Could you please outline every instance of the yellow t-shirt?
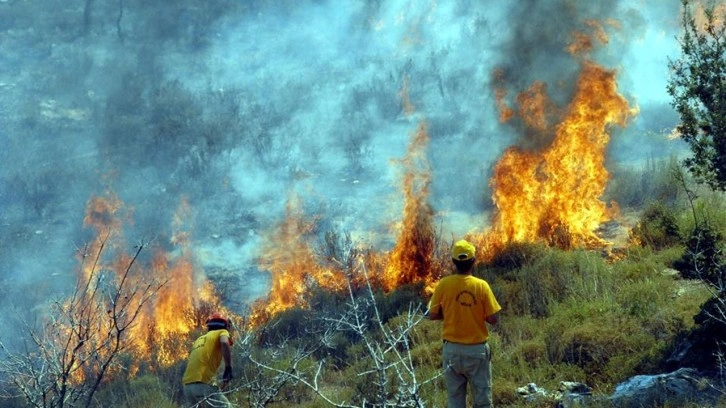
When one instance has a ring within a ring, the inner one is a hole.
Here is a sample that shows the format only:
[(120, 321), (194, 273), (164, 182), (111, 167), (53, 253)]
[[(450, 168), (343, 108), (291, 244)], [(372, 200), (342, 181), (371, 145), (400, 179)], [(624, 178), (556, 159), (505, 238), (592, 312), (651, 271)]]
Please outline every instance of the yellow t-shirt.
[(183, 384), (187, 384), (197, 382), (212, 384), (223, 357), (219, 340), (220, 336), (230, 336), (228, 330), (224, 329), (210, 331), (195, 340), (188, 358), (186, 369), (182, 380)]
[(485, 342), (488, 338), (488, 331), (484, 320), (502, 309), (498, 303), (488, 283), (484, 280), (468, 274), (453, 274), (440, 280), (429, 303), (430, 312), (440, 314), (443, 318), (443, 339), (452, 342), (464, 344), (475, 344)]

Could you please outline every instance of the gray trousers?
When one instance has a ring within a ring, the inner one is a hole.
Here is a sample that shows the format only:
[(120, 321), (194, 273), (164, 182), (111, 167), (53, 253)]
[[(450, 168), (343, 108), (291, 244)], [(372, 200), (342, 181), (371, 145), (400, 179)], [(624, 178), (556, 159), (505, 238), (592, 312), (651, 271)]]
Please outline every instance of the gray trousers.
[(201, 383), (192, 383), (183, 385), (184, 396), (188, 407), (199, 408), (205, 407), (218, 408), (231, 408), (232, 406), (228, 399), (223, 394), (221, 390), (217, 387), (209, 384)]
[(488, 344), (469, 345), (445, 342), (443, 348), (443, 366), (445, 371), (444, 375), (447, 391), (447, 408), (466, 408), (467, 384), (471, 387), (473, 403), (474, 408), (492, 407), (492, 401), (491, 351)]

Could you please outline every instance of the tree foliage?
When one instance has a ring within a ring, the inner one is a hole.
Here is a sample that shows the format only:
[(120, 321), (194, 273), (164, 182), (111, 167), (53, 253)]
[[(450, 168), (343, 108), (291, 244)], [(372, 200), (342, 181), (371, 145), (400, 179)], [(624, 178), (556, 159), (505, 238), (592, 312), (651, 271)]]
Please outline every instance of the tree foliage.
[(714, 5), (704, 8), (705, 23), (699, 24), (691, 9), (690, 0), (682, 0), (683, 8), (682, 26), (684, 31), (679, 40), (682, 54), (680, 58), (669, 62), (671, 76), (667, 90), (673, 99), (672, 104), (680, 116), (681, 121), (677, 128), (682, 138), (690, 147), (692, 155), (684, 160), (684, 164), (699, 182), (704, 183), (716, 190), (726, 191), (726, 79), (726, 24), (718, 15)]

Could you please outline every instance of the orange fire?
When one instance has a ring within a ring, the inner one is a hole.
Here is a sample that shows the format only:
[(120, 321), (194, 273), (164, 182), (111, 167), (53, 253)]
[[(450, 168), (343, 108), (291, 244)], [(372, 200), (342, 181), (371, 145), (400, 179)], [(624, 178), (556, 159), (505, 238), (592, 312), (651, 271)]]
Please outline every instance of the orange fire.
[(435, 240), (433, 223), (434, 212), (428, 201), (431, 176), (426, 154), (429, 138), (426, 125), (423, 121), (413, 134), (407, 150), (406, 156), (400, 161), (405, 171), (402, 182), (404, 197), (403, 219), (399, 226), (398, 239), (395, 246), (389, 255), (381, 280), (381, 284), (384, 290), (389, 291), (405, 284), (424, 281), (431, 284), (434, 247)]
[[(86, 250), (86, 256), (79, 273), (79, 290), (83, 293), (92, 293), (96, 286), (90, 282), (101, 282), (100, 277), (106, 275), (115, 280), (115, 287), (123, 287), (122, 295), (124, 299), (115, 304), (124, 304), (127, 309), (121, 314), (126, 318), (135, 310), (139, 313), (134, 322), (122, 335), (122, 349), (133, 356), (133, 362), (126, 368), (132, 376), (141, 365), (168, 366), (186, 357), (188, 350), (189, 334), (200, 327), (206, 314), (213, 310), (227, 311), (222, 308), (211, 284), (195, 264), (190, 249), (189, 233), (181, 220), (189, 220), (191, 211), (187, 202), (183, 200), (175, 215), (172, 244), (177, 248), (175, 253), (165, 252), (159, 248), (155, 249), (150, 265), (144, 265), (142, 260), (124, 252), (123, 223), (129, 220), (123, 204), (113, 193), (103, 197), (94, 197), (89, 200), (84, 224), (95, 229), (96, 235)], [(100, 327), (111, 327), (109, 319), (113, 317), (113, 307), (104, 296), (88, 295), (87, 306), (77, 309), (87, 315), (84, 319)], [(161, 287), (143, 303), (143, 297), (135, 295), (133, 289), (150, 286)], [(101, 349), (100, 354), (108, 352)], [(150, 282), (159, 282), (157, 286)]]
[(267, 236), (261, 250), (260, 268), (269, 272), (271, 276), (271, 287), (267, 296), (257, 301), (253, 306), (250, 324), (254, 326), (263, 323), (273, 316), (294, 306), (305, 306), (307, 293), (313, 284), (333, 290), (343, 290), (347, 284), (345, 275), (340, 268), (320, 266), (310, 244), (316, 227), (315, 220), (305, 220), (298, 196), (293, 196), (287, 202), (285, 219)]
[[(485, 245), (495, 248), (509, 242), (524, 241), (541, 241), (562, 247), (603, 245), (594, 232), (600, 224), (610, 218), (607, 207), (600, 199), (604, 192), (609, 176), (604, 161), (606, 148), (609, 141), (608, 129), (612, 125), (624, 126), (629, 118), (635, 111), (617, 91), (615, 73), (590, 62), (584, 62), (575, 93), (564, 118), (556, 127), (551, 145), (539, 151), (525, 151), (515, 147), (507, 150), (495, 167), (491, 182), (494, 202), (497, 210), (493, 218), (493, 226)], [(539, 99), (547, 96), (533, 91), (531, 97)]]
[[(490, 255), (509, 242), (542, 242), (564, 248), (601, 246), (607, 244), (594, 233), (601, 224), (617, 213), (617, 204), (607, 205), (601, 201), (609, 176), (604, 163), (611, 125), (625, 126), (628, 119), (637, 112), (618, 92), (614, 72), (583, 60), (574, 95), (568, 106), (559, 108), (549, 99), (545, 82), (536, 82), (516, 97), (516, 110), (506, 104), (505, 72), (496, 69), (492, 77), (496, 104), (503, 124), (518, 116), (528, 138), (541, 140), (528, 146), (530, 150), (514, 147), (507, 150), (495, 167), (491, 182), (495, 210), (490, 231), (486, 235), (468, 236), (482, 248), (481, 253)], [(387, 292), (405, 284), (423, 282), (429, 290), (449, 265), (447, 256), (435, 254), (439, 247), (433, 229), (434, 212), (428, 202), (431, 173), (425, 157), (429, 139), (425, 123), (421, 123), (413, 134), (405, 157), (400, 161), (404, 169), (402, 188), (404, 195), (403, 218), (396, 226), (398, 238), (393, 249), (387, 254), (367, 253), (365, 262), (373, 283)], [(264, 252), (262, 266), (271, 272), (273, 282), (269, 296), (256, 304), (256, 318), (258, 323), (279, 312), (295, 306), (304, 306), (308, 282), (333, 282), (341, 286), (343, 274), (338, 270), (319, 267), (312, 250), (305, 243), (313, 234), (314, 222), (304, 222), (298, 203), (288, 203), (287, 218), (274, 233)], [(594, 38), (582, 33), (573, 33), (573, 41), (566, 49), (573, 55), (588, 54), (595, 45), (609, 42), (602, 24), (595, 21), (586, 21), (585, 26)], [(408, 91), (410, 84), (405, 77), (400, 96), (406, 116), (415, 112)], [(617, 23), (605, 22), (613, 27)]]
[(536, 132), (546, 132), (550, 127), (550, 117), (554, 114), (555, 108), (553, 104), (547, 97), (547, 85), (543, 82), (538, 81), (532, 84), (530, 88), (517, 96), (518, 111), (526, 126), (530, 129)]
[[(429, 135), (423, 121), (412, 135), (406, 156), (400, 162), (404, 170), (402, 185), (404, 196), (403, 221), (395, 227), (399, 237), (395, 246), (390, 253), (367, 253), (361, 259), (370, 273), (368, 277), (373, 285), (388, 292), (405, 284), (422, 282), (429, 288), (442, 274), (444, 268), (437, 264), (434, 255), (436, 245), (433, 224), (434, 212), (428, 202), (430, 179), (430, 170), (426, 157)], [(293, 307), (306, 307), (310, 288), (315, 285), (339, 292), (347, 289), (349, 283), (357, 288), (366, 277), (355, 274), (345, 276), (344, 265), (332, 263), (325, 267), (308, 243), (314, 240), (315, 220), (305, 220), (298, 197), (294, 196), (287, 202), (286, 217), (268, 236), (263, 246), (260, 268), (269, 272), (273, 281), (268, 295), (255, 303), (250, 323), (254, 326), (263, 323), (276, 314)]]
[[(590, 34), (579, 31), (572, 33), (573, 41), (565, 48), (571, 55), (580, 55), (588, 53), (595, 47), (594, 40), (601, 44), (607, 44), (609, 40), (601, 21), (589, 19), (584, 22), (585, 26), (590, 30)], [(617, 23), (613, 21), (608, 21), (608, 24), (612, 26), (617, 26)]]

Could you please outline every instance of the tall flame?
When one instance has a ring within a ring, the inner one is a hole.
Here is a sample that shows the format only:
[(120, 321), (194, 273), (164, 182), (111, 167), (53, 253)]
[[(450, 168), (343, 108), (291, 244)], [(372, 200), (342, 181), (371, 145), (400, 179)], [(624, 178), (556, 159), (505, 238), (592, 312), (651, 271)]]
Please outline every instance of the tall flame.
[(309, 243), (316, 227), (315, 220), (306, 220), (303, 214), (299, 198), (292, 195), (286, 205), (286, 218), (267, 236), (261, 252), (260, 267), (270, 273), (272, 282), (270, 290), (267, 296), (259, 300), (254, 304), (250, 324), (257, 325), (266, 321), (271, 317), (294, 306), (306, 306), (306, 296), (312, 284), (335, 290), (342, 290), (346, 284), (346, 277), (340, 269), (323, 267), (318, 264), (315, 254)]
[(399, 236), (395, 246), (389, 255), (387, 264), (384, 271), (381, 282), (383, 289), (389, 291), (404, 284), (430, 280), (432, 267), (432, 259), (434, 251), (434, 231), (433, 224), (434, 212), (428, 201), (431, 178), (429, 166), (426, 156), (426, 150), (430, 138), (428, 134), (425, 122), (421, 122), (412, 137), (408, 147), (406, 156), (400, 161), (405, 171), (402, 182), (404, 197), (403, 218), (400, 226)]
[[(135, 322), (124, 334), (124, 349), (135, 356), (133, 367), (126, 367), (132, 375), (140, 365), (153, 362), (157, 365), (168, 366), (186, 357), (188, 350), (187, 335), (199, 328), (203, 315), (213, 309), (225, 312), (209, 281), (194, 263), (190, 248), (190, 235), (182, 220), (189, 220), (191, 211), (188, 202), (183, 200), (174, 216), (172, 245), (177, 247), (179, 253), (175, 254), (156, 248), (150, 265), (141, 265), (139, 259), (135, 260), (135, 267), (124, 283), (128, 287), (147, 284), (151, 279), (165, 283), (152, 299), (139, 308), (139, 304), (130, 303), (127, 307), (140, 309)], [(123, 251), (123, 224), (130, 221), (128, 217), (124, 218), (124, 203), (111, 193), (103, 197), (92, 197), (88, 203), (84, 224), (95, 228), (97, 237), (91, 241), (86, 252), (92, 256), (99, 254), (98, 262), (83, 262), (78, 282), (92, 282), (92, 274), (111, 272), (118, 283), (134, 258)], [(104, 321), (107, 308), (97, 306), (93, 320)]]
[[(396, 245), (389, 254), (367, 254), (364, 261), (375, 272), (368, 278), (386, 292), (405, 284), (421, 282), (430, 287), (441, 276), (443, 268), (434, 261), (435, 237), (433, 226), (434, 211), (428, 202), (431, 172), (425, 155), (429, 140), (425, 122), (421, 122), (412, 136), (406, 155), (400, 162), (404, 169), (402, 184), (404, 195), (403, 221), (396, 228), (399, 235)], [(261, 268), (270, 272), (272, 283), (268, 295), (255, 303), (250, 324), (259, 325), (278, 313), (293, 307), (306, 307), (311, 284), (337, 291), (345, 289), (349, 283), (355, 286), (360, 284), (361, 277), (346, 275), (342, 265), (334, 266), (321, 266), (318, 257), (308, 243), (315, 234), (315, 220), (306, 220), (297, 196), (292, 196), (287, 203), (285, 219), (269, 234), (263, 247), (260, 263)]]
[[(614, 71), (607, 70), (591, 62), (584, 62), (577, 84), (576, 92), (564, 118), (556, 127), (553, 141), (550, 146), (539, 151), (526, 151), (516, 148), (508, 149), (495, 167), (492, 180), (493, 198), (497, 210), (494, 216), (492, 232), (488, 238), (488, 246), (496, 246), (515, 241), (542, 241), (562, 247), (599, 245), (603, 243), (594, 233), (599, 224), (609, 219), (608, 209), (600, 199), (604, 192), (609, 176), (604, 161), (606, 148), (609, 141), (608, 128), (612, 125), (624, 126), (627, 120), (634, 112), (617, 90)], [(540, 98), (545, 95), (534, 91), (531, 97)]]
[[(594, 233), (600, 224), (609, 219), (618, 206), (609, 208), (601, 201), (609, 176), (604, 163), (611, 125), (624, 126), (634, 111), (617, 91), (615, 73), (584, 60), (571, 103), (563, 110), (549, 99), (545, 82), (537, 82), (516, 97), (517, 111), (506, 104), (507, 91), (504, 87), (505, 72), (498, 70), (493, 73), (492, 83), (495, 87), (495, 103), (500, 111), (500, 121), (507, 122), (519, 115), (527, 136), (545, 140), (527, 149), (510, 147), (496, 165), (491, 182), (495, 209), (489, 234), (470, 238), (483, 247), (481, 253), (488, 254), (509, 242), (522, 241), (541, 241), (562, 247), (603, 245), (602, 240)], [(428, 201), (431, 173), (426, 157), (429, 138), (425, 123), (421, 122), (411, 138), (406, 155), (400, 162), (404, 170), (402, 181), (404, 204), (402, 220), (394, 226), (399, 238), (389, 254), (366, 254), (365, 261), (374, 283), (387, 292), (408, 283), (424, 282), (428, 290), (442, 276), (448, 257), (436, 255), (438, 247), (433, 227), (434, 212)], [(254, 306), (253, 321), (259, 323), (293, 306), (306, 306), (306, 297), (311, 284), (341, 289), (346, 275), (340, 269), (321, 267), (308, 243), (314, 235), (315, 221), (306, 221), (296, 197), (288, 202), (286, 218), (269, 236), (264, 246), (260, 266), (271, 273), (272, 286), (267, 297), (258, 301)], [(567, 51), (572, 55), (590, 53), (595, 43), (608, 43), (602, 24), (589, 20), (584, 26), (592, 32), (594, 41), (584, 34), (575, 33)], [(405, 116), (410, 117), (416, 112), (409, 93), (410, 82), (407, 76), (398, 94)]]

